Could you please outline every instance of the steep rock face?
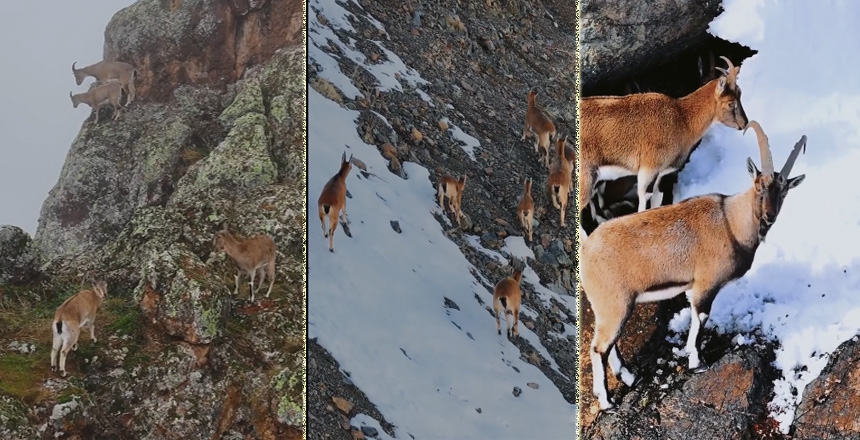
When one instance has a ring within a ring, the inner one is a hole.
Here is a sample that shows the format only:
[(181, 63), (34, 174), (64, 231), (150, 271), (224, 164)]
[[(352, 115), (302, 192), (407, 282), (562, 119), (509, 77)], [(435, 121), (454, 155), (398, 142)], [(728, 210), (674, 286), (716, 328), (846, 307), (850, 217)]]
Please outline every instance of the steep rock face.
[(268, 59), (280, 48), (302, 43), (302, 2), (290, 0), (146, 0), (140, 1), (117, 13), (107, 27), (104, 54), (105, 59), (120, 60), (133, 64), (138, 70), (138, 90), (144, 100), (160, 101), (169, 100), (173, 89), (179, 84), (214, 87), (221, 89), (241, 78), (246, 69)]
[[(260, 83), (257, 112), (273, 110), (266, 118), (267, 142), (274, 142), (273, 130), (296, 130), (302, 114), (279, 127), (285, 111), (280, 108), (304, 89), (294, 86), (304, 74), (286, 80), (280, 72), (300, 72), (302, 68), (288, 65), (292, 57), (277, 51), (301, 42), (302, 24), (301, 3), (293, 0), (252, 1), (206, 0), (176, 1), (142, 0), (116, 13), (105, 31), (105, 59), (117, 59), (132, 63), (137, 69), (136, 89), (138, 97), (115, 123), (103, 116), (98, 126), (87, 120), (70, 150), (59, 180), (44, 203), (35, 239), (47, 261), (77, 256), (114, 238), (138, 207), (165, 204), (188, 168), (215, 148), (231, 126), (218, 116), (233, 99), (237, 90), (254, 89), (233, 84), (255, 75)], [(294, 151), (301, 148), (301, 134), (296, 139), (277, 138), (278, 146), (269, 149), (269, 153), (276, 153), (275, 148)], [(270, 161), (283, 169), (288, 159), (292, 168), (302, 156), (295, 153), (287, 159), (285, 153)], [(268, 72), (260, 72), (264, 64), (268, 66)]]
[(664, 0), (646, 3), (633, 0), (584, 0), (581, 5), (581, 76), (585, 88), (601, 82), (617, 80), (638, 70), (646, 69), (669, 59), (702, 41), (706, 36), (705, 32), (711, 21), (719, 14), (720, 2), (712, 0)]
[(38, 259), (35, 248), (29, 235), (18, 227), (3, 224), (0, 228), (0, 285), (21, 283), (27, 281), (36, 275), (38, 271)]
[[(129, 438), (300, 438), (304, 417), (302, 387), (304, 343), (302, 273), (304, 225), (303, 133), (305, 48), (289, 43), (301, 34), (301, 3), (282, 0), (228, 1), (139, 1), (116, 15), (106, 31), (106, 49), (130, 50), (141, 61), (139, 97), (115, 123), (103, 114), (99, 125), (86, 121), (71, 148), (57, 184), (45, 202), (34, 244), (13, 229), (0, 251), (24, 255), (29, 247), (45, 259), (45, 281), (22, 291), (19, 299), (48, 305), (22, 309), (13, 321), (0, 314), (0, 359), (10, 341), (33, 341), (34, 353), (15, 353), (8, 363), (0, 362), (0, 378), (27, 370), (27, 380), (12, 388), (0, 386), (0, 411), (17, 424), (6, 438)], [(81, 288), (81, 279), (106, 278), (109, 286), (108, 300), (99, 312), (98, 343), (87, 339), (69, 358), (70, 379), (61, 380), (48, 371), (49, 328), (54, 306)], [(247, 283), (233, 296), (235, 264), (225, 253), (213, 250), (214, 233), (224, 226), (240, 237), (268, 233), (276, 243), (276, 275), (271, 297), (248, 303)], [(231, 75), (191, 80), (183, 76), (195, 69), (215, 75), (227, 59)], [(227, 47), (212, 32), (235, 31), (235, 45)], [(147, 74), (160, 86), (145, 85)], [(153, 72), (141, 65), (161, 67)]]
[(191, 164), (206, 154), (223, 134), (225, 130), (220, 124), (213, 122), (231, 96), (219, 94), (212, 90), (184, 86), (174, 90), (174, 100), (168, 104), (132, 104), (116, 122), (101, 120), (99, 125), (87, 120), (70, 148), (58, 181), (43, 205), (35, 240), (45, 259), (49, 262), (62, 257), (72, 258), (112, 240), (128, 221), (138, 207), (165, 204), (173, 192), (177, 182)]

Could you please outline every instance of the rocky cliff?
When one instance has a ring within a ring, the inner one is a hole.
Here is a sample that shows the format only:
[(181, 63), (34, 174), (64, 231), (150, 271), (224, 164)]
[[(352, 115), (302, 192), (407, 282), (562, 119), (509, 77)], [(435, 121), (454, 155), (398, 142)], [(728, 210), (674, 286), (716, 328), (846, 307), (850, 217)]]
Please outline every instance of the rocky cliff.
[[(141, 0), (114, 15), (105, 32), (105, 58), (130, 62), (138, 69), (137, 98), (114, 123), (103, 115), (98, 125), (87, 119), (71, 146), (57, 183), (45, 202), (34, 241), (12, 228), (0, 229), (0, 255), (14, 255), (14, 263), (0, 266), (0, 438), (150, 438), (300, 438), (303, 428), (304, 321), (303, 272), (304, 198), (304, 56), (301, 2), (287, 0), (235, 1), (218, 0), (178, 1)], [(108, 297), (98, 314), (95, 344), (85, 335), (68, 360), (69, 378), (63, 379), (49, 371), (50, 323), (57, 305), (98, 277), (108, 280)], [(232, 294), (235, 265), (225, 254), (213, 251), (213, 234), (224, 225), (239, 236), (268, 233), (277, 245), (276, 281), (271, 296), (248, 303), (247, 283), (236, 297)]]

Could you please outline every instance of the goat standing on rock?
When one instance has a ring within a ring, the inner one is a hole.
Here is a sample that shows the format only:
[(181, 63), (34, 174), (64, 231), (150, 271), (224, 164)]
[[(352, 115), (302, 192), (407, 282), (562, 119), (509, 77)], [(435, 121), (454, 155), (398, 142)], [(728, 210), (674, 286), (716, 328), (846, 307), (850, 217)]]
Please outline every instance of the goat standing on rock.
[(531, 188), (532, 182), (530, 178), (526, 178), (524, 192), (518, 198), (518, 219), (526, 234), (528, 241), (532, 241), (534, 209), (534, 203), (531, 194)]
[(805, 151), (806, 135), (798, 141), (779, 173), (775, 172), (768, 139), (756, 121), (747, 124), (756, 131), (761, 156), (762, 170), (758, 170), (751, 158), (747, 159), (747, 168), (753, 180), (750, 190), (730, 196), (711, 194), (687, 199), (676, 204), (612, 219), (604, 223), (583, 241), (580, 266), (582, 287), (593, 309), (595, 329), (590, 353), (593, 375), (593, 390), (601, 410), (612, 411), (616, 405), (609, 401), (605, 372), (606, 361), (626, 385), (631, 386), (636, 379), (623, 364), (615, 345), (623, 326), (637, 303), (666, 300), (686, 291), (691, 305), (691, 324), (686, 347), (690, 371), (701, 372), (708, 368), (699, 361), (698, 340), (700, 328), (705, 324), (715, 297), (726, 284), (743, 276), (751, 267), (758, 247), (775, 221), (789, 190), (798, 186), (806, 176), (788, 177), (801, 149)]
[(543, 156), (546, 167), (550, 168), (550, 140), (556, 136), (556, 128), (548, 114), (536, 104), (536, 91), (530, 90), (528, 94), (528, 104), (525, 121), (525, 126), (521, 141), (525, 140), (527, 136), (535, 136), (535, 150), (539, 156)]
[(98, 82), (103, 84), (109, 81), (118, 81), (127, 95), (127, 99), (126, 106), (132, 103), (135, 97), (135, 91), (134, 82), (136, 75), (136, 70), (131, 64), (115, 61), (102, 61), (95, 64), (78, 69), (76, 69), (76, 62), (72, 66), (72, 71), (76, 79), (77, 85), (81, 85), (84, 79), (90, 76), (95, 77)]
[(107, 294), (107, 285), (105, 281), (95, 283), (92, 290), (84, 290), (67, 299), (56, 311), (52, 325), (53, 341), (51, 355), (51, 368), (53, 372), (58, 370), (63, 377), (67, 376), (66, 363), (68, 352), (78, 349), (78, 339), (82, 328), (89, 327), (92, 343), (97, 342), (94, 331), (94, 324), (96, 313), (102, 304)]
[[(518, 336), (518, 327), (521, 298), (520, 283), (522, 273), (522, 269), (514, 269), (512, 276), (499, 281), (494, 288), (493, 299), (493, 306), (497, 323), (497, 333), (501, 335), (500, 324), (500, 311), (505, 314), (507, 337)], [(513, 326), (508, 318), (508, 314), (513, 317)]]
[[(617, 97), (590, 97), (581, 99), (581, 133), (578, 213), (591, 200), (596, 181), (609, 180), (636, 174), (640, 213), (646, 209), (646, 191), (650, 183), (654, 183), (651, 199), (651, 208), (659, 207), (662, 197), (658, 188), (662, 177), (681, 168), (688, 158), (694, 145), (698, 142), (713, 123), (718, 122), (739, 130), (746, 128), (748, 120), (741, 104), (741, 88), (736, 84), (740, 67), (735, 67), (727, 57), (721, 57), (728, 63), (728, 70), (718, 68), (724, 75), (707, 83), (687, 96), (677, 99), (658, 93), (648, 93)], [(580, 227), (580, 233), (584, 237), (586, 232)]]
[[(235, 277), (235, 286), (234, 295), (238, 295), (240, 279), (244, 273), (250, 277), (250, 301), (254, 302), (255, 292), (261, 288), (263, 283), (268, 275), (270, 283), (266, 296), (268, 299), (274, 283), (276, 251), (275, 243), (271, 237), (265, 234), (258, 235), (244, 239), (235, 238), (226, 228), (216, 233), (215, 246), (216, 251), (225, 251), (232, 258), (239, 268), (239, 271)], [(254, 290), (254, 283), (256, 274), (259, 274), (260, 280), (258, 287)]]
[(105, 84), (95, 87), (87, 92), (73, 95), (70, 91), (70, 96), (74, 108), (77, 108), (79, 104), (84, 103), (90, 106), (95, 114), (95, 119), (94, 123), (98, 123), (100, 107), (110, 103), (113, 108), (114, 115), (112, 119), (116, 121), (120, 114), (120, 100), (122, 92), (122, 87), (118, 82), (110, 81)]

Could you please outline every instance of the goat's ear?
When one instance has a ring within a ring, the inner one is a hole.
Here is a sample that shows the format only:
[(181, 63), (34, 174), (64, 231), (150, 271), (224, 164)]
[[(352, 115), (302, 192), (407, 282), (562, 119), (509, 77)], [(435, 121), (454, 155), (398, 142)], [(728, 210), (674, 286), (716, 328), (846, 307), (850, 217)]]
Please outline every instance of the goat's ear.
[(788, 180), (788, 188), (789, 190), (794, 188), (798, 186), (803, 182), (805, 178), (805, 174), (804, 174), (797, 176)]
[(720, 96), (724, 91), (725, 87), (727, 83), (727, 79), (726, 76), (721, 76), (718, 81), (717, 86), (716, 84), (715, 94), (716, 96)]
[(749, 157), (748, 157), (747, 161), (747, 165), (748, 171), (753, 179), (755, 179), (760, 173), (758, 169), (753, 160)]

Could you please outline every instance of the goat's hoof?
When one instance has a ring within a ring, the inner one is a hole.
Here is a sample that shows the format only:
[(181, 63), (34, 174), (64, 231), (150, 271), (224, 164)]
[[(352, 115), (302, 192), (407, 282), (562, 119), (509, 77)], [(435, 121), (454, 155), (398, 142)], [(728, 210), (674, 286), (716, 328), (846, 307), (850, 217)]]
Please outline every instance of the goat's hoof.
[(610, 399), (609, 401), (609, 405), (605, 407), (601, 407), (600, 409), (600, 413), (605, 414), (613, 414), (617, 413), (618, 407), (612, 400), (614, 400), (615, 399)]
[(333, 248), (330, 248), (330, 252), (333, 253), (334, 253), (334, 252)]
[(703, 362), (697, 367), (690, 370), (694, 374), (700, 374), (705, 372), (709, 370), (709, 365), (708, 365)]
[(499, 330), (501, 329), (497, 330), (497, 334), (500, 335), (501, 335), (501, 330)]
[(92, 340), (93, 343), (97, 343), (98, 342), (97, 338), (93, 337)]
[(58, 368), (56, 367), (58, 366), (51, 366), (51, 370), (52, 372), (56, 372)]
[(328, 238), (328, 234), (326, 232), (324, 235), (324, 238)]
[(67, 376), (67, 372), (65, 370), (61, 370), (63, 371), (60, 371), (60, 375), (65, 378)]

